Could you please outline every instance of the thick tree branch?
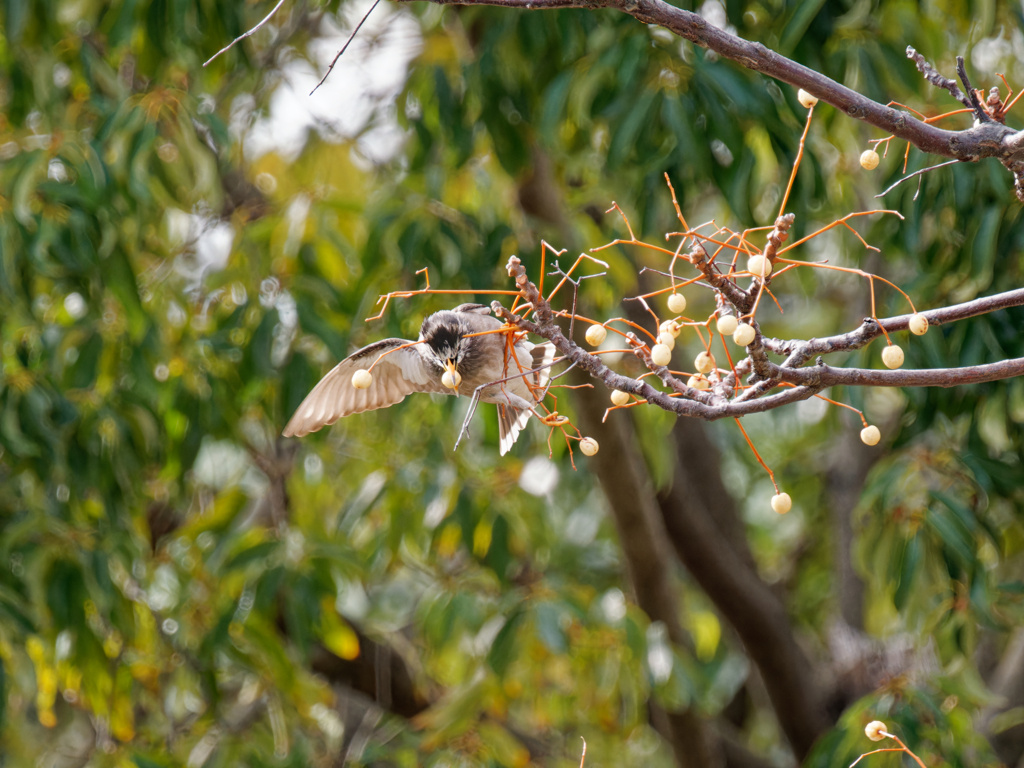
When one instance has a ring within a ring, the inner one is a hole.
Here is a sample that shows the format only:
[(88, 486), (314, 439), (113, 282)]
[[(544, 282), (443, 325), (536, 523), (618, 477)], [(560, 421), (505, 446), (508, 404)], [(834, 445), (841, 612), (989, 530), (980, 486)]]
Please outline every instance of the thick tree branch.
[(687, 424), (681, 419), (677, 434), (677, 460), (672, 488), (659, 499), (666, 529), (680, 559), (739, 635), (748, 654), (760, 671), (780, 725), (800, 761), (808, 754), (813, 744), (831, 725), (825, 714), (824, 701), (809, 661), (796, 642), (784, 606), (751, 566), (749, 554), (733, 546), (715, 521), (721, 513), (729, 517), (733, 501), (727, 493), (720, 492), (713, 497), (705, 491), (708, 468), (698, 457), (711, 448), (699, 424)]
[[(626, 414), (615, 413), (603, 424), (599, 417), (604, 399), (595, 389), (576, 390), (580, 425), (588, 435), (595, 437), (604, 449), (591, 459), (612, 513), (619, 535), (628, 575), (637, 603), (652, 620), (663, 622), (672, 643), (683, 646), (690, 642), (679, 620), (680, 598), (672, 582), (673, 563), (656, 497), (630, 422)], [(665, 712), (653, 704), (652, 722), (672, 747), (678, 765), (684, 768), (713, 768), (723, 764), (723, 754), (716, 746), (706, 723), (693, 711)]]
[[(859, 328), (851, 332), (821, 339), (780, 341), (773, 339), (765, 340), (772, 352), (790, 356), (786, 363), (787, 367), (798, 367), (814, 356), (833, 352), (859, 349), (882, 334), (882, 329), (889, 333), (908, 330), (911, 315), (902, 315), (877, 321), (867, 317)], [(1018, 289), (950, 306), (921, 312), (932, 327), (986, 314), (1011, 307), (1024, 306), (1024, 289)]]
[(628, 14), (642, 22), (661, 26), (701, 47), (707, 48), (748, 68), (804, 90), (852, 117), (863, 121), (899, 138), (907, 140), (926, 153), (968, 161), (995, 157), (1014, 173), (1019, 187), (1024, 167), (1024, 131), (1017, 131), (995, 122), (985, 122), (962, 131), (948, 131), (925, 123), (906, 113), (878, 103), (810, 69), (766, 48), (763, 44), (748, 42), (710, 24), (699, 15), (673, 6), (663, 0), (429, 0), (442, 5), (487, 5), (534, 10), (568, 8), (594, 9), (613, 8)]
[(1024, 706), (1024, 629), (1018, 628), (1011, 636), (1001, 659), (989, 683), (991, 690), (1000, 700), (988, 706), (979, 717), (980, 730), (987, 736), (995, 751), (1004, 764), (1012, 766), (1018, 765), (1024, 752), (1024, 725), (1017, 725), (993, 734), (994, 721), (997, 716), (1014, 708)]
[[(555, 322), (556, 315), (526, 275), (519, 258), (512, 256), (507, 267), (526, 301), (533, 307), (538, 322), (532, 322), (512, 313), (496, 301), (492, 303), (492, 311), (507, 322), (529, 332), (550, 340), (565, 357), (611, 389), (619, 389), (676, 414), (712, 421), (766, 411), (811, 397), (828, 387), (841, 384), (860, 386), (953, 386), (999, 380), (1024, 374), (1024, 358), (962, 368), (915, 370), (878, 370), (833, 368), (822, 363), (809, 368), (800, 368), (812, 355), (858, 349), (882, 333), (883, 326), (889, 332), (906, 329), (910, 316), (899, 316), (877, 322), (869, 318), (856, 331), (824, 339), (781, 341), (764, 339), (769, 351), (790, 355), (781, 366), (768, 361), (769, 379), (756, 383), (755, 398), (747, 395), (728, 402), (716, 395), (696, 391), (678, 381), (668, 369), (653, 364), (649, 350), (633, 337), (629, 337), (638, 357), (669, 386), (682, 396), (677, 398), (660, 391), (643, 381), (618, 374), (604, 364), (598, 356), (590, 354), (565, 337)], [(921, 313), (934, 325), (1024, 304), (1024, 288), (946, 308)], [(761, 396), (781, 381), (797, 386), (778, 393)]]
[(958, 368), (913, 370), (848, 369), (821, 365), (798, 369), (793, 369), (775, 366), (775, 373), (783, 381), (805, 387), (825, 388), (838, 385), (897, 387), (949, 387), (995, 381), (1024, 375), (1024, 358), (1016, 358), (995, 363)]

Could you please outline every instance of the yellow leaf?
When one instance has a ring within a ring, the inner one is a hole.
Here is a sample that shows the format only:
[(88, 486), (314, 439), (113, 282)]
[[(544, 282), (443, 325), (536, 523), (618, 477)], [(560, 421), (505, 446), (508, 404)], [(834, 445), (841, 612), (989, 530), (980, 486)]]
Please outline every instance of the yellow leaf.
[(476, 556), (482, 558), (486, 555), (489, 550), (491, 544), (493, 527), (491, 521), (482, 521), (475, 527), (473, 538), (473, 551)]
[(456, 551), (461, 540), (461, 532), (458, 526), (452, 524), (445, 527), (439, 538), (437, 548), (438, 554), (442, 557), (451, 557)]
[(324, 645), (333, 653), (344, 660), (352, 660), (358, 657), (360, 652), (358, 637), (349, 625), (342, 621), (340, 621), (324, 634), (323, 639)]
[(38, 717), (40, 723), (48, 728), (54, 728), (57, 724), (57, 719), (52, 709), (40, 709)]
[(32, 636), (26, 642), (26, 651), (32, 661), (38, 664), (42, 662), (44, 655), (44, 648), (42, 643), (38, 637)]
[(699, 611), (691, 614), (690, 621), (690, 629), (695, 641), (695, 648), (698, 658), (703, 661), (708, 661), (714, 657), (721, 637), (721, 627), (716, 615), (707, 611)]

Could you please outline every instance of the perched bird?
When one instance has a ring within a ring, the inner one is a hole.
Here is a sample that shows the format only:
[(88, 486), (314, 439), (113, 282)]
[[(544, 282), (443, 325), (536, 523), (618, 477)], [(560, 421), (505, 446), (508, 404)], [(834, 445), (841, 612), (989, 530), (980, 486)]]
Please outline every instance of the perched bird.
[[(436, 312), (423, 321), (417, 343), (399, 339), (385, 339), (362, 348), (341, 362), (322, 379), (298, 408), (282, 433), (286, 436), (304, 436), (349, 415), (392, 405), (401, 401), (409, 394), (419, 392), (472, 396), (478, 387), (489, 384), (478, 394), (481, 402), (497, 404), (499, 413), (500, 455), (507, 453), (526, 424), (549, 377), (547, 366), (553, 360), (555, 349), (550, 343), (537, 344), (521, 339), (514, 345), (515, 359), (506, 352), (506, 334), (471, 335), (501, 328), (503, 323), (490, 315), (488, 307), (476, 304), (463, 304), (450, 310)], [(368, 369), (376, 362), (371, 376), (356, 373)]]

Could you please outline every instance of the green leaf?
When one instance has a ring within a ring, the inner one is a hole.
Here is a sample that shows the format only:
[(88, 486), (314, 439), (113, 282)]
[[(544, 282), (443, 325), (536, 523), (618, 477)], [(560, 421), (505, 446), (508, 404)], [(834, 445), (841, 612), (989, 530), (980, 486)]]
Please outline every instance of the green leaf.
[(948, 551), (965, 570), (970, 570), (975, 558), (972, 539), (953, 515), (933, 506), (926, 512), (925, 520), (930, 529), (937, 534)]
[(905, 546), (899, 572), (899, 578), (893, 600), (897, 610), (903, 610), (911, 593), (911, 589), (921, 561), (923, 552), (923, 547), (920, 534), (917, 534), (908, 541)]
[(534, 611), (537, 633), (542, 642), (552, 653), (561, 654), (568, 650), (568, 643), (563, 629), (561, 620), (563, 615), (556, 604), (549, 602), (540, 602), (534, 607)]
[(796, 8), (783, 31), (776, 51), (784, 56), (789, 56), (800, 41), (809, 26), (824, 4), (824, 0), (805, 0), (796, 4)]
[(273, 552), (279, 548), (281, 542), (275, 541), (265, 541), (243, 550), (232, 557), (225, 563), (224, 568), (227, 571), (241, 569), (254, 562), (269, 557)]
[(656, 92), (645, 92), (627, 114), (613, 135), (609, 150), (607, 163), (609, 168), (613, 170), (620, 166), (634, 149), (637, 137), (643, 127), (649, 119), (649, 114), (655, 102)]
[(5, 4), (5, 28), (7, 40), (12, 44), (18, 43), (20, 40), (25, 28), (31, 6), (30, 0), (8, 0)]
[(495, 637), (487, 656), (487, 663), (496, 674), (504, 676), (515, 657), (515, 653), (518, 645), (518, 629), (523, 617), (522, 611), (517, 609), (508, 618)]
[(990, 720), (988, 731), (993, 734), (998, 734), (1020, 725), (1024, 724), (1024, 707), (1014, 707), (1001, 712)]
[(6, 710), (8, 695), (7, 676), (6, 665), (3, 658), (0, 656), (0, 729), (4, 729), (6, 717)]

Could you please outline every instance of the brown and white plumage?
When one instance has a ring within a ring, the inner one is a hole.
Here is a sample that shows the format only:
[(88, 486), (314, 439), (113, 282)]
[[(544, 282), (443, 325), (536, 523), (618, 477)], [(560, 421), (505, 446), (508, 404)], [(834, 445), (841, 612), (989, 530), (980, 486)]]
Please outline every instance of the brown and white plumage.
[[(500, 328), (502, 324), (482, 305), (464, 304), (450, 311), (437, 312), (425, 319), (422, 325), (418, 343), (397, 339), (387, 339), (364, 347), (340, 363), (321, 380), (299, 407), (284, 430), (284, 436), (303, 436), (334, 423), (341, 417), (396, 404), (413, 392), (472, 395), (480, 386), (479, 400), (498, 405), (500, 448), (502, 456), (509, 450), (528, 421), (537, 398), (524, 379), (529, 377), (531, 385), (543, 387), (549, 378), (547, 370), (534, 370), (551, 362), (554, 354), (554, 347), (548, 343), (536, 345), (522, 339), (514, 346), (515, 358), (506, 353), (506, 334), (471, 335)], [(361, 369), (368, 369), (375, 363), (372, 382), (368, 389), (358, 389), (352, 385), (352, 374)], [(450, 368), (458, 372), (462, 381), (455, 391), (442, 385), (442, 375)]]

